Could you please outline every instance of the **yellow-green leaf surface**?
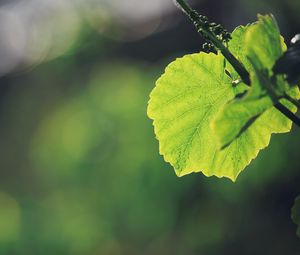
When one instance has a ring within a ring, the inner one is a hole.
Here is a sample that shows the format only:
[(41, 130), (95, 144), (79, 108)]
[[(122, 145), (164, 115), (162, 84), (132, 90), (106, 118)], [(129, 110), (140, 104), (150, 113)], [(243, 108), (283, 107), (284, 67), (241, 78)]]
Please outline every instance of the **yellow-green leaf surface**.
[[(278, 112), (278, 110), (274, 108), (272, 99), (263, 91), (256, 89), (262, 81), (255, 80), (259, 77), (257, 76), (251, 75), (253, 83), (251, 88), (243, 98), (234, 100), (226, 104), (217, 114), (211, 123), (211, 127), (217, 140), (218, 148), (222, 149), (227, 146), (244, 132), (252, 128), (252, 126), (259, 118), (263, 118), (267, 122), (270, 117), (271, 120), (272, 116), (271, 111)], [(278, 129), (275, 125), (270, 131), (272, 133), (284, 133), (290, 131), (292, 123), (283, 115), (278, 115), (278, 120), (282, 119), (283, 127)], [(293, 98), (299, 99), (300, 95), (298, 87), (294, 87), (285, 92)], [(280, 100), (280, 102), (289, 108), (292, 112), (296, 112), (297, 108), (289, 102), (285, 100)]]
[(156, 88), (152, 91), (148, 108), (148, 116), (154, 120), (155, 133), (160, 143), (160, 152), (168, 163), (169, 161), (175, 169), (178, 176), (201, 171), (207, 176), (216, 175), (220, 177), (226, 176), (235, 180), (236, 174), (235, 170), (236, 159), (234, 155), (234, 150), (220, 152), (218, 151), (212, 134), (209, 125), (211, 119), (226, 102), (234, 97), (234, 93), (231, 84), (231, 80), (224, 72), (224, 59), (222, 55), (200, 53), (198, 54), (188, 55), (171, 63), (166, 69), (165, 74), (156, 82)]
[(300, 238), (300, 196), (296, 198), (295, 203), (292, 209), (292, 219), (294, 222), (294, 223), (298, 225), (297, 232), (297, 234)]
[(251, 128), (252, 124), (254, 124), (257, 119), (261, 117), (261, 114), (273, 106), (272, 100), (268, 96), (264, 96), (260, 98), (254, 97), (249, 92), (244, 98), (235, 100), (225, 105), (222, 110), (218, 113), (216, 117), (212, 122), (211, 127), (213, 131), (216, 136), (218, 144), (218, 148), (221, 149), (227, 146), (237, 138), (244, 132), (247, 132), (247, 129)]
[(270, 82), (268, 76), (264, 73), (259, 70), (256, 62), (254, 60), (253, 65), (253, 71), (251, 71), (251, 86), (246, 95), (241, 98), (236, 98), (224, 105), (224, 106), (217, 114), (215, 118), (211, 123), (211, 127), (216, 137), (218, 144), (219, 148), (222, 149), (227, 146), (244, 132), (246, 132), (257, 119), (261, 117), (264, 112), (273, 107), (273, 102), (271, 98), (267, 93), (264, 87), (269, 85), (268, 83)]
[[(173, 62), (166, 68), (165, 72), (157, 82), (155, 87), (151, 94), (148, 109), (148, 115), (153, 121), (156, 136), (159, 141), (160, 152), (164, 157), (165, 161), (169, 162), (175, 169), (178, 176), (182, 176), (194, 172), (201, 172), (207, 176), (227, 177), (234, 181), (242, 170), (256, 157), (260, 150), (268, 145), (272, 133), (280, 133), (289, 131), (291, 127), (291, 122), (274, 108), (269, 109), (244, 132), (228, 146), (224, 150), (219, 150), (219, 146), (211, 127), (211, 123), (221, 109), (230, 101), (234, 99), (239, 91), (232, 83), (232, 79), (225, 73), (223, 55), (199, 53), (185, 56)], [(232, 35), (234, 40), (240, 41), (237, 37), (244, 36), (245, 28), (238, 28)], [(243, 48), (235, 50), (240, 52), (241, 61), (243, 58)]]
[[(246, 44), (244, 55), (252, 60), (252, 62), (259, 63), (264, 69), (268, 70), (270, 77), (273, 73), (272, 69), (275, 63), (283, 54), (287, 48), (284, 42), (284, 38), (280, 35), (280, 31), (278, 27), (277, 23), (275, 19), (272, 15), (258, 15), (258, 22), (254, 25), (249, 27), (245, 33), (245, 46)], [(273, 82), (274, 90), (283, 93), (290, 89), (289, 85), (284, 79), (283, 75), (278, 75), (276, 83)]]
[[(246, 63), (250, 73), (251, 83), (251, 87), (246, 95), (242, 98), (238, 98), (226, 104), (216, 117), (212, 123), (212, 128), (216, 136), (220, 148), (227, 146), (235, 139), (248, 129), (252, 127), (250, 126), (261, 117), (265, 119), (269, 118), (268, 113), (265, 113), (268, 109), (272, 108), (275, 100), (276, 102), (276, 95), (270, 97), (271, 93), (275, 93), (275, 87), (267, 88), (273, 85), (269, 77), (272, 68), (275, 62), (283, 53), (286, 47), (281, 38), (276, 22), (272, 16), (263, 16), (259, 15), (259, 21), (252, 25), (245, 27), (241, 27), (237, 29), (239, 39), (237, 38), (229, 45), (232, 52), (241, 60)], [(278, 81), (285, 90), (291, 90), (284, 92), (293, 94), (293, 97), (299, 98), (299, 91), (296, 87), (292, 89), (286, 84), (282, 85), (285, 81), (279, 77)], [(290, 128), (275, 131), (275, 128), (272, 133), (288, 132)], [(289, 104), (284, 103), (294, 112), (296, 111), (296, 108)], [(245, 45), (241, 47), (238, 42), (241, 42)], [(264, 73), (265, 68), (270, 72)], [(251, 61), (252, 65), (249, 64), (249, 58)], [(266, 116), (261, 116), (264, 112)], [(274, 92), (271, 91), (273, 88)]]
[(248, 28), (245, 32), (245, 49), (244, 55), (247, 55), (248, 57), (252, 57), (253, 53), (258, 57), (260, 61), (264, 66), (267, 70), (272, 70), (276, 60), (279, 58), (286, 49), (286, 45), (284, 44), (283, 39), (280, 35), (280, 32), (277, 23), (275, 19), (272, 15), (267, 15), (263, 16), (258, 14), (258, 21)]
[[(246, 41), (246, 31), (254, 24), (249, 24), (246, 26), (240, 26), (235, 29), (232, 34), (232, 39), (229, 41), (228, 46), (229, 49), (238, 60), (244, 65), (247, 70), (250, 69), (251, 66), (247, 57), (245, 53), (246, 44), (245, 39)], [(239, 76), (231, 65), (228, 63), (226, 67), (226, 68), (230, 73), (233, 80), (235, 80), (239, 79)]]

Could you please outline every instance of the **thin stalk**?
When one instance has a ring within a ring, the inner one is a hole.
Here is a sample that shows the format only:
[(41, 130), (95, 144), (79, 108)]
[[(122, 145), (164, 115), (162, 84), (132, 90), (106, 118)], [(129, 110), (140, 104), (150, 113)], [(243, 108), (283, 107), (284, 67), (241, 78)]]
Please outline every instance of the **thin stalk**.
[(286, 94), (284, 96), (285, 100), (286, 99), (296, 106), (300, 109), (300, 102), (297, 100), (293, 98)]
[(293, 121), (293, 123), (297, 125), (299, 128), (300, 126), (300, 119), (293, 113), (287, 108), (283, 105), (280, 103), (278, 103), (275, 105), (276, 109), (277, 109), (282, 113), (288, 118)]
[[(250, 75), (244, 66), (229, 50), (210, 30), (208, 30), (201, 20), (198, 13), (190, 7), (186, 0), (174, 0), (175, 4), (188, 16), (195, 26), (198, 32), (203, 34), (205, 39), (211, 42), (216, 48), (220, 50), (222, 54), (226, 59), (234, 68), (239, 75), (242, 80), (246, 85), (251, 86)], [(283, 114), (292, 121), (300, 128), (300, 119), (292, 112), (286, 107), (279, 102), (278, 102), (273, 106)]]
[(250, 76), (247, 70), (246, 69), (234, 56), (223, 43), (223, 42), (218, 39), (212, 32), (207, 29), (199, 17), (199, 15), (196, 11), (191, 8), (185, 0), (174, 0), (175, 4), (186, 14), (193, 23), (195, 26), (198, 32), (202, 31), (212, 44), (213, 43), (216, 48), (220, 50), (222, 54), (227, 60), (234, 68), (237, 72), (243, 81), (246, 85), (250, 86), (251, 82), (250, 81)]

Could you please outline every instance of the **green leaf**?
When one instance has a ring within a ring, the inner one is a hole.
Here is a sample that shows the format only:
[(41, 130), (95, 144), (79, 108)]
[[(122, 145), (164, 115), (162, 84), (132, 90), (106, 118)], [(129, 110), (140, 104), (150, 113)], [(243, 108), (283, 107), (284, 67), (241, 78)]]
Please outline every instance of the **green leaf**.
[(251, 58), (253, 53), (258, 57), (260, 61), (264, 66), (267, 70), (272, 70), (276, 60), (281, 56), (286, 49), (283, 39), (280, 34), (279, 28), (275, 19), (272, 15), (267, 15), (263, 16), (258, 14), (258, 21), (248, 28), (245, 34), (245, 54)]
[(241, 98), (237, 98), (226, 104), (219, 112), (216, 117), (212, 122), (211, 126), (215, 135), (217, 139), (219, 148), (222, 149), (226, 147), (243, 133), (247, 131), (256, 120), (267, 110), (273, 107), (273, 102), (271, 98), (267, 93), (265, 89), (270, 81), (266, 74), (258, 69), (261, 63), (256, 59), (258, 61), (253, 61), (252, 64), (254, 71), (251, 72), (251, 88), (247, 91), (246, 95)]
[[(228, 146), (224, 150), (220, 150), (214, 132), (219, 128), (215, 125), (212, 129), (210, 124), (216, 117), (219, 111), (230, 101), (234, 99), (240, 92), (245, 91), (246, 85), (241, 83), (237, 86), (232, 86), (235, 71), (231, 69), (229, 63), (226, 68), (233, 75), (227, 76), (224, 66), (225, 61), (223, 56), (219, 55), (199, 53), (185, 56), (173, 62), (167, 67), (165, 72), (157, 82), (155, 87), (151, 94), (148, 109), (148, 115), (153, 121), (156, 136), (159, 141), (160, 152), (164, 157), (165, 161), (169, 162), (175, 169), (177, 175), (181, 176), (195, 172), (201, 172), (207, 176), (227, 177), (234, 181), (242, 170), (256, 157), (260, 150), (268, 146), (272, 133), (281, 133), (288, 132), (291, 128), (292, 122), (274, 108), (268, 109), (258, 118)], [(243, 41), (240, 37), (246, 38), (244, 33), (248, 30), (241, 27), (232, 34), (233, 42)], [(231, 50), (235, 53), (239, 51), (240, 60), (245, 59), (243, 53), (246, 48), (237, 49), (238, 43), (232, 43)], [(295, 110), (289, 102), (281, 101), (287, 106)]]
[(298, 225), (297, 232), (297, 234), (300, 238), (300, 196), (296, 198), (295, 203), (292, 209), (292, 216), (291, 216), (294, 223)]
[[(156, 83), (156, 87), (151, 94), (148, 109), (148, 116), (154, 120), (155, 133), (160, 143), (160, 152), (164, 157), (175, 169), (178, 176), (182, 176), (189, 173), (203, 171), (207, 176), (216, 175), (220, 177), (227, 175), (226, 169), (219, 168), (221, 162), (226, 159), (226, 155), (217, 151), (215, 142), (209, 126), (210, 120), (226, 102), (234, 97), (234, 93), (232, 88), (230, 79), (224, 72), (224, 56), (218, 55), (201, 53), (197, 54), (187, 55), (182, 58), (175, 61), (167, 67), (165, 73)], [(234, 178), (235, 174), (231, 172), (230, 177)], [(235, 162), (231, 161), (226, 164), (231, 165)]]
[[(247, 30), (245, 34), (245, 46), (246, 44), (245, 53), (246, 57), (257, 65), (257, 69), (263, 70), (267, 70), (270, 78), (273, 74), (272, 68), (276, 62), (283, 54), (287, 48), (284, 42), (284, 38), (280, 35), (280, 31), (278, 27), (277, 23), (275, 19), (272, 15), (258, 15), (258, 22)], [(274, 91), (276, 90), (278, 94), (282, 94), (287, 91), (290, 87), (288, 83), (284, 79), (283, 75), (278, 75), (275, 83), (273, 80)], [(258, 70), (254, 70), (257, 76), (258, 74)], [(250, 70), (251, 73), (251, 67)]]
[[(274, 81), (271, 80), (271, 70), (275, 62), (282, 54), (286, 48), (281, 39), (279, 31), (276, 22), (272, 16), (263, 16), (259, 15), (259, 21), (253, 25), (245, 27), (241, 27), (236, 30), (239, 38), (235, 38), (229, 46), (231, 51), (238, 56), (238, 59), (242, 60), (247, 66), (250, 73), (251, 87), (245, 96), (234, 100), (225, 105), (223, 109), (218, 114), (212, 123), (212, 127), (216, 136), (218, 142), (219, 148), (223, 148), (227, 146), (249, 128), (265, 112), (278, 102), (283, 92), (276, 92), (276, 87), (284, 88), (285, 92), (289, 93), (290, 88), (287, 83), (285, 84), (284, 80), (280, 77), (275, 81), (280, 85), (273, 87)], [(299, 96), (298, 89), (294, 88), (291, 92), (296, 98)], [(291, 110), (295, 112), (296, 108), (292, 106)], [(240, 47), (241, 42), (244, 46)], [(264, 45), (270, 45), (265, 48)]]
[(213, 121), (211, 125), (213, 131), (216, 136), (218, 144), (218, 148), (223, 149), (226, 147), (242, 134), (248, 130), (251, 126), (262, 114), (264, 112), (273, 106), (272, 100), (267, 96), (265, 96), (258, 98), (253, 96), (253, 92), (251, 89), (244, 98), (235, 100), (231, 102), (224, 106), (222, 110), (218, 113), (216, 117)]

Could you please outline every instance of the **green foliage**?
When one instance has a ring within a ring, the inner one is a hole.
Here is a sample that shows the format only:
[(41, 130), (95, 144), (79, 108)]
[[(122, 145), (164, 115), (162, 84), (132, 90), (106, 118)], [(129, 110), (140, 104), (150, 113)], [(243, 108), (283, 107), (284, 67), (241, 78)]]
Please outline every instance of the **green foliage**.
[(292, 209), (292, 219), (294, 222), (294, 223), (298, 225), (297, 234), (300, 238), (300, 196), (296, 198), (295, 203)]
[[(148, 109), (148, 114), (154, 121), (155, 132), (160, 142), (160, 152), (164, 157), (166, 161), (171, 163), (179, 176), (202, 170), (206, 176), (216, 175), (220, 177), (226, 175), (220, 167), (227, 158), (228, 152), (224, 151), (220, 152), (216, 151), (217, 147), (212, 133), (209, 124), (212, 118), (227, 101), (235, 96), (234, 90), (231, 85), (231, 80), (224, 72), (224, 59), (222, 55), (200, 53), (186, 56), (170, 64), (167, 68), (165, 73), (157, 82), (156, 87), (151, 94), (151, 98)], [(226, 164), (231, 168), (234, 161), (230, 161)], [(232, 172), (230, 177), (235, 178), (236, 173)]]
[(277, 23), (275, 19), (272, 15), (267, 15), (263, 16), (258, 14), (258, 21), (254, 25), (250, 26), (245, 35), (245, 50), (249, 58), (253, 59), (258, 58), (262, 63), (266, 69), (271, 70), (274, 65), (274, 63), (282, 54), (286, 49), (286, 47), (280, 35), (280, 32)]
[(160, 143), (160, 152), (164, 157), (175, 169), (178, 176), (182, 176), (194, 172), (202, 172), (207, 176), (227, 177), (234, 181), (242, 170), (257, 156), (260, 150), (268, 146), (272, 133), (283, 133), (291, 131), (292, 122), (273, 107), (279, 101), (293, 112), (298, 109), (282, 97), (288, 93), (293, 99), (298, 99), (300, 95), (298, 88), (290, 88), (282, 76), (273, 76), (271, 69), (275, 62), (282, 54), (286, 48), (281, 38), (275, 19), (268, 15), (259, 17), (259, 21), (246, 27), (238, 27), (232, 34), (232, 40), (229, 44), (228, 48), (233, 55), (244, 64), (250, 73), (251, 87), (248, 87), (239, 80), (239, 76), (234, 67), (230, 65), (220, 53), (216, 55), (203, 53), (188, 55), (171, 63), (158, 81), (150, 97), (148, 112), (149, 117), (153, 120), (156, 135)]
[[(244, 29), (240, 28), (238, 32), (238, 36), (233, 44), (229, 45), (229, 49), (235, 54), (247, 65), (250, 71), (251, 87), (245, 96), (241, 98), (237, 98), (226, 105), (218, 114), (212, 126), (219, 142), (220, 148), (226, 147), (249, 128), (260, 118), (263, 118), (266, 123), (271, 120), (272, 127), (268, 133), (282, 133), (290, 131), (291, 123), (285, 117), (280, 114), (275, 115), (278, 119), (277, 123), (268, 110), (272, 108), (272, 111), (276, 112), (272, 105), (277, 103), (284, 93), (277, 89), (272, 87), (272, 82), (271, 73), (272, 67), (275, 62), (282, 54), (286, 47), (281, 38), (276, 22), (272, 16), (259, 16), (259, 22)], [(290, 89), (289, 85), (283, 80), (283, 77), (277, 77), (277, 81), (275, 85), (279, 84), (285, 93), (291, 93), (294, 98), (298, 98), (298, 88)], [(285, 100), (281, 102), (295, 112), (296, 108)], [(264, 45), (272, 45), (268, 51), (265, 50)], [(238, 46), (242, 44), (244, 45), (242, 49)]]

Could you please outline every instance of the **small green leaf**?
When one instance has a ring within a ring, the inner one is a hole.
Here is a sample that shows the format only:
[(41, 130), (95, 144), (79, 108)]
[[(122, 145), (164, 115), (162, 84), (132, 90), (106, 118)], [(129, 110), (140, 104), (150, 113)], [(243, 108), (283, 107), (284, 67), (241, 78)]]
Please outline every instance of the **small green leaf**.
[(258, 15), (258, 21), (248, 28), (245, 34), (245, 52), (248, 57), (252, 57), (253, 52), (259, 59), (266, 69), (271, 71), (277, 59), (281, 58), (280, 57), (286, 49), (283, 38), (281, 37), (279, 29), (277, 23), (275, 19), (272, 15)]
[[(253, 62), (257, 64), (258, 69), (263, 70), (261, 69), (268, 70), (270, 78), (273, 74), (272, 69), (276, 62), (283, 54), (287, 48), (284, 42), (284, 38), (280, 34), (279, 28), (275, 19), (272, 15), (258, 15), (258, 22), (254, 25), (250, 27), (247, 30), (245, 34), (245, 45), (246, 45), (244, 54)], [(283, 75), (278, 75), (276, 78), (276, 82), (272, 81), (275, 90), (280, 94), (282, 94), (287, 91), (290, 87), (288, 83), (284, 79)], [(255, 74), (258, 74), (257, 69)], [(251, 67), (250, 70), (251, 73)]]
[(272, 100), (267, 96), (257, 97), (252, 95), (255, 93), (251, 89), (243, 99), (237, 99), (231, 102), (224, 106), (222, 110), (218, 113), (216, 117), (213, 121), (211, 125), (213, 131), (216, 136), (218, 143), (218, 148), (223, 149), (241, 135), (248, 130), (251, 126), (261, 115), (264, 112), (273, 106)]
[[(227, 146), (249, 128), (265, 112), (278, 102), (283, 93), (292, 93), (296, 98), (299, 96), (297, 87), (290, 92), (290, 88), (286, 82), (278, 76), (276, 80), (271, 80), (271, 70), (275, 62), (286, 48), (281, 39), (280, 34), (275, 20), (271, 15), (263, 16), (259, 15), (259, 21), (253, 25), (245, 27), (241, 27), (236, 30), (240, 39), (235, 39), (229, 47), (232, 47), (231, 50), (241, 60), (246, 64), (250, 73), (251, 87), (245, 96), (234, 100), (225, 105), (223, 109), (219, 112), (212, 123), (212, 127), (218, 142), (219, 148), (223, 148)], [(245, 43), (242, 49), (238, 47), (239, 42)], [(295, 106), (290, 109), (295, 112)], [(281, 92), (276, 88), (281, 87)], [(265, 48), (264, 45), (270, 45)], [(275, 129), (272, 133), (276, 133)], [(276, 86), (277, 82), (280, 85)], [(282, 87), (285, 90), (282, 92)]]
[(298, 225), (297, 232), (298, 237), (300, 237), (300, 196), (296, 198), (295, 203), (292, 209), (292, 216), (291, 216), (294, 223)]
[(231, 101), (222, 108), (216, 116), (216, 117), (212, 122), (211, 126), (216, 137), (218, 142), (219, 148), (222, 149), (226, 147), (243, 133), (247, 131), (256, 120), (267, 110), (273, 107), (273, 102), (271, 98), (266, 91), (265, 87), (269, 86), (270, 81), (268, 76), (264, 72), (259, 70), (261, 64), (258, 59), (254, 59), (257, 60), (252, 62), (253, 70), (250, 75), (251, 79), (251, 88), (247, 91), (246, 95), (241, 98), (237, 98)]

